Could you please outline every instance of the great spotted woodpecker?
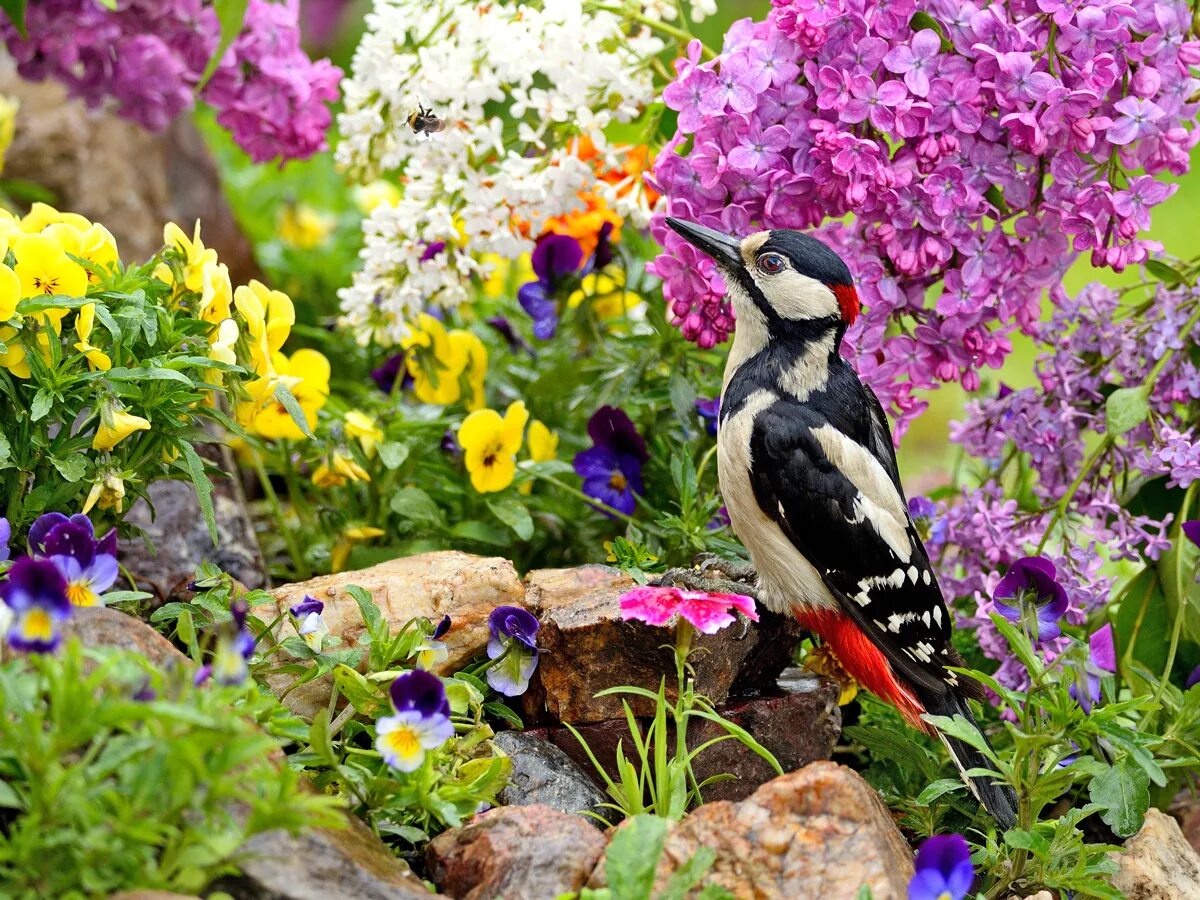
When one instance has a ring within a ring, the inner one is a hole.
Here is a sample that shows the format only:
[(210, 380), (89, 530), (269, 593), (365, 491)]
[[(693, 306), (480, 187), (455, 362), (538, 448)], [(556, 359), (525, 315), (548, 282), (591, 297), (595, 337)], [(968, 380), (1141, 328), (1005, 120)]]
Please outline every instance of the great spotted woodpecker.
[[(950, 642), (951, 619), (926, 551), (910, 517), (900, 481), (890, 429), (878, 399), (838, 352), (846, 330), (859, 313), (859, 300), (848, 269), (840, 257), (819, 240), (792, 230), (762, 231), (739, 239), (687, 221), (667, 218), (668, 226), (714, 260), (726, 283), (738, 324), (724, 373), (718, 429), (718, 478), (734, 531), (747, 548), (759, 578), (759, 599), (774, 611), (791, 614), (832, 649), (845, 669), (863, 686), (895, 706), (913, 727), (935, 734), (922, 714), (973, 717), (965, 699), (982, 695), (981, 687), (949, 670), (962, 663)], [(964, 774), (990, 765), (981, 751), (948, 734), (940, 735), (971, 790), (1004, 830), (1016, 823), (1016, 798), (1010, 789), (985, 776)]]

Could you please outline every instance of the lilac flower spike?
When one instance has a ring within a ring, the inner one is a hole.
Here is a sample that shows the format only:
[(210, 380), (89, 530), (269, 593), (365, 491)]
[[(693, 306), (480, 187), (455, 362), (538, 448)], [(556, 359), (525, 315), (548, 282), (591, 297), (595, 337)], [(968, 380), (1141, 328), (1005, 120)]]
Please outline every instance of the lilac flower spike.
[(412, 772), (421, 766), (428, 751), (438, 748), (454, 735), (454, 726), (450, 719), (451, 710), (443, 683), (440, 678), (422, 670), (413, 670), (398, 677), (391, 685), (390, 693), (395, 713), (378, 720), (376, 724), (376, 749), (388, 765), (402, 772)]
[(969, 846), (961, 834), (934, 835), (926, 840), (919, 847), (915, 862), (915, 874), (910, 882), (908, 894), (909, 900), (965, 900), (974, 880), (974, 872), (971, 864)]
[(7, 636), (8, 645), (19, 651), (41, 653), (54, 651), (61, 640), (60, 624), (71, 615), (71, 604), (67, 597), (67, 584), (57, 567), (49, 560), (23, 556), (16, 560), (8, 574), (7, 580), (0, 586), (0, 600), (11, 610), (13, 617)]
[(1005, 618), (1018, 623), (1021, 619), (1021, 607), (1023, 599), (1036, 603), (1036, 633), (1032, 637), (1039, 644), (1061, 636), (1059, 621), (1069, 606), (1069, 599), (1066, 591), (1057, 580), (1057, 571), (1054, 562), (1039, 556), (1019, 558), (997, 585), (992, 595), (994, 608)]
[(931, 500), (923, 496), (915, 496), (908, 499), (908, 510), (911, 517), (915, 520), (931, 520), (936, 513), (936, 504)]
[(495, 607), (489, 617), (490, 639), (486, 649), (489, 659), (496, 660), (503, 656), (503, 660), (487, 669), (486, 677), (489, 684), (493, 689), (506, 696), (520, 696), (527, 689), (530, 678), (536, 668), (539, 654), (536, 643), (536, 637), (540, 624), (535, 616), (523, 608), (512, 606)]

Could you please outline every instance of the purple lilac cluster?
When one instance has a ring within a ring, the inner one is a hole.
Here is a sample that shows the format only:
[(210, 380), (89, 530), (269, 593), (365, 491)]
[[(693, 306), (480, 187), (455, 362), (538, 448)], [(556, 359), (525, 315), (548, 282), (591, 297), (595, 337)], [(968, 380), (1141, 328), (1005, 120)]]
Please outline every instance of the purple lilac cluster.
[(1200, 45), (1191, 35), (1188, 3), (1159, 0), (1013, 0), (988, 4), (951, 0), (775, 0), (767, 22), (743, 20), (730, 27), (720, 58), (704, 63), (694, 42), (663, 96), (678, 114), (677, 132), (655, 164), (654, 185), (666, 197), (651, 225), (665, 251), (653, 263), (676, 323), (688, 338), (707, 348), (726, 339), (736, 324), (714, 264), (664, 226), (668, 214), (741, 235), (760, 228), (813, 228), (836, 218), (819, 233), (847, 259), (867, 310), (846, 341), (860, 372), (897, 416), (898, 432), (926, 406), (913, 391), (955, 381), (977, 390), (981, 367), (998, 367), (1010, 350), (1009, 331), (1036, 328), (1042, 291), (1057, 282), (1076, 253), (1090, 252), (1093, 263), (1118, 269), (1143, 260), (1159, 245), (1136, 236), (1149, 225), (1149, 211), (1174, 190), (1153, 176), (1188, 171), (1188, 152), (1200, 136), (1193, 128)]
[[(36, 81), (54, 77), (94, 108), (111, 96), (120, 114), (152, 130), (161, 130), (193, 103), (194, 92), (209, 61), (219, 46), (219, 23), (211, 4), (196, 0), (121, 0), (112, 10), (96, 0), (45, 0), (27, 6), (27, 38), (22, 38), (6, 18), (0, 29), (22, 76)], [(218, 111), (218, 120), (255, 161), (304, 158), (325, 148), (325, 135), (332, 118), (327, 103), (337, 99), (341, 71), (327, 60), (311, 61), (301, 47), (297, 1), (249, 0), (243, 29), (225, 54), (201, 96)]]
[[(1171, 515), (1161, 520), (1132, 512), (1123, 501), (1128, 486), (1159, 477), (1172, 487), (1186, 487), (1200, 478), (1200, 440), (1186, 414), (1200, 397), (1200, 369), (1188, 353), (1176, 352), (1200, 340), (1200, 327), (1190, 324), (1200, 305), (1200, 289), (1158, 285), (1149, 304), (1125, 303), (1113, 289), (1094, 283), (1072, 298), (1060, 287), (1051, 291), (1055, 315), (1043, 328), (1043, 350), (1034, 368), (1040, 385), (1018, 390), (1001, 389), (996, 396), (968, 403), (965, 419), (952, 425), (950, 438), (984, 466), (983, 484), (937, 512), (930, 547), (941, 554), (948, 594), (977, 601), (980, 644), (989, 656), (1003, 661), (999, 676), (1004, 683), (1021, 687), (1025, 674), (987, 618), (1000, 574), (1038, 546), (1055, 519), (1054, 507), (1074, 487), (1067, 509), (1073, 537), (1056, 552), (1046, 552), (1068, 597), (1065, 621), (1082, 625), (1089, 610), (1107, 603), (1113, 579), (1102, 572), (1106, 560), (1157, 558), (1170, 548)], [(1074, 483), (1088, 460), (1095, 436), (1106, 430), (1106, 399), (1114, 387), (1140, 386), (1167, 352), (1172, 354), (1148, 393), (1152, 417), (1111, 444), (1078, 485)], [(1018, 464), (1030, 469), (1030, 501), (1022, 508), (1001, 486)], [(1054, 658), (1066, 644), (1066, 637), (1047, 642), (1047, 658)]]

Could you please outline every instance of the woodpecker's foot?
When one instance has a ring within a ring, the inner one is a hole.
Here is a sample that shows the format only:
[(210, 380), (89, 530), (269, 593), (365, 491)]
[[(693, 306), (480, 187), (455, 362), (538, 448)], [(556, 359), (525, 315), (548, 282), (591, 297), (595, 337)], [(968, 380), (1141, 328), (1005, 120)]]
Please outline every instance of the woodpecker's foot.
[[(697, 556), (695, 562), (699, 566), (701, 573), (707, 577), (715, 575), (723, 575), (727, 580), (735, 582), (745, 582), (751, 585), (757, 584), (758, 575), (752, 563), (745, 561), (725, 559), (715, 554), (704, 553)], [(744, 589), (740, 593), (747, 593)]]
[(673, 586), (696, 591), (704, 591), (712, 593), (729, 593), (746, 595), (757, 601), (757, 594), (754, 586), (726, 578), (710, 577), (704, 569), (688, 568), (677, 568), (666, 571), (651, 583), (657, 586)]

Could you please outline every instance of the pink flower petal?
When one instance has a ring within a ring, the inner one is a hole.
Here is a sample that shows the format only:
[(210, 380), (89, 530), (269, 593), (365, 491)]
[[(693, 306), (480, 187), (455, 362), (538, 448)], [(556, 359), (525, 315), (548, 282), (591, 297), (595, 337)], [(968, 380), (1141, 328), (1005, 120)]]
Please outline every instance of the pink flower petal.
[(654, 626), (663, 626), (678, 612), (682, 598), (681, 593), (677, 588), (644, 586), (629, 590), (621, 596), (619, 600), (622, 619), (643, 621)]
[(728, 611), (732, 608), (742, 612), (753, 621), (759, 621), (752, 598), (743, 595), (703, 592), (681, 591), (682, 603), (679, 610), (681, 615), (703, 633), (711, 634), (731, 624), (736, 618)]

